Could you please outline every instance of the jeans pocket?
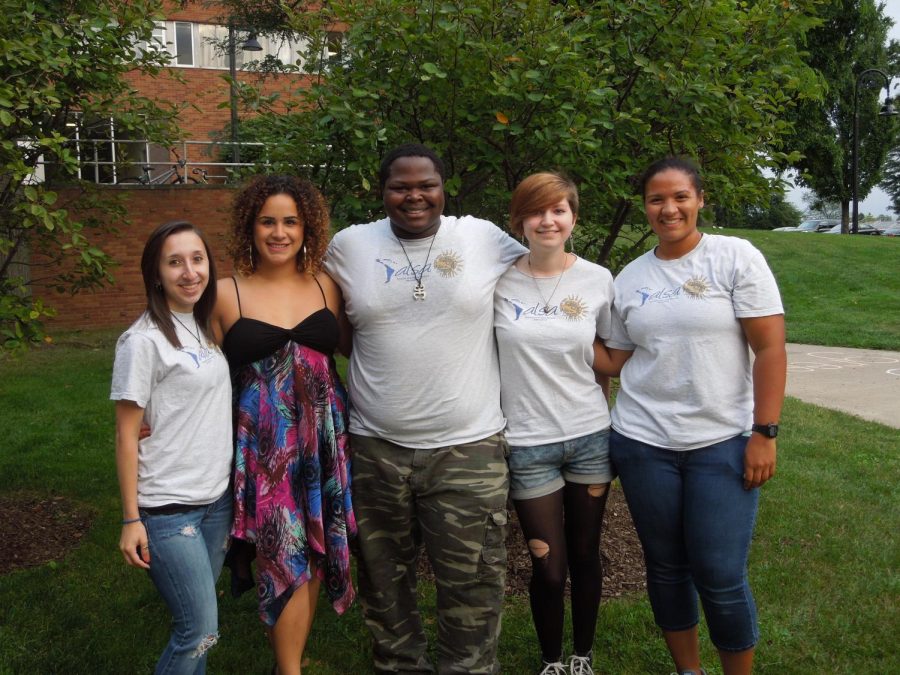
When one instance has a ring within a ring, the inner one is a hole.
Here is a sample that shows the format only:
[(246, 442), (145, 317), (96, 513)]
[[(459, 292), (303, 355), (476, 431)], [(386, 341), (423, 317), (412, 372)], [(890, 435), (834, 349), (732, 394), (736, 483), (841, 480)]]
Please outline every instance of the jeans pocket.
[(500, 435), (499, 444), (502, 450), (503, 456), (508, 461), (511, 452), (509, 443), (504, 433), (501, 432)]

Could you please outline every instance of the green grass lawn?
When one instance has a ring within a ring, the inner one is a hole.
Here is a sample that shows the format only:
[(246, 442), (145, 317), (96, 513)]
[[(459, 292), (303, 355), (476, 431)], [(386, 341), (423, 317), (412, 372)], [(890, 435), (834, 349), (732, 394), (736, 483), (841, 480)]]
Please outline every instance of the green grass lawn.
[[(0, 576), (0, 673), (149, 673), (167, 638), (167, 612), (145, 574), (125, 566), (117, 549), (120, 512), (113, 453), (113, 405), (107, 400), (115, 331), (60, 334), (54, 345), (41, 347), (16, 360), (0, 359), (0, 496), (28, 493), (71, 498), (94, 515), (93, 525), (74, 550), (57, 562)], [(900, 551), (894, 534), (900, 530), (900, 465), (897, 430), (788, 399), (784, 413), (778, 476), (764, 488), (750, 570), (759, 609), (762, 638), (756, 657), (759, 673), (900, 673), (894, 640), (900, 632)], [(900, 240), (726, 230), (749, 239), (765, 253), (779, 279), (787, 310), (790, 341), (897, 349), (900, 342), (900, 289), (896, 280)], [(672, 669), (644, 595), (603, 602), (594, 653), (598, 673), (668, 673)], [(221, 580), (220, 643), (210, 654), (209, 673), (268, 673), (273, 662), (251, 596), (235, 602), (227, 594), (227, 572)], [(311, 675), (369, 672), (368, 637), (356, 606), (341, 618), (321, 602), (308, 651)], [(508, 598), (499, 655), (505, 673), (532, 673), (539, 657), (526, 599)], [(421, 598), (429, 628), (433, 631), (433, 588), (423, 584)], [(705, 638), (703, 655), (710, 673), (721, 672)]]
[(786, 311), (788, 338), (789, 342), (851, 347), (900, 350), (900, 237), (834, 235), (725, 229), (713, 232), (747, 239), (764, 253), (778, 281)]
[[(0, 495), (24, 492), (71, 497), (95, 514), (94, 523), (78, 547), (59, 562), (0, 576), (0, 673), (108, 673), (149, 672), (167, 637), (167, 613), (145, 574), (124, 565), (117, 549), (120, 513), (114, 469), (112, 405), (107, 401), (113, 342), (106, 338), (96, 347), (57, 345), (36, 350), (19, 360), (1, 362), (0, 408), (3, 412)], [(790, 400), (785, 410), (779, 474), (764, 490), (751, 566), (763, 637), (758, 652), (758, 673), (889, 673), (900, 668), (893, 641), (898, 633), (900, 551), (891, 538), (900, 528), (897, 484), (900, 480), (896, 430)], [(603, 602), (595, 647), (598, 673), (668, 673), (671, 669), (644, 596)], [(252, 597), (233, 600), (225, 593), (221, 600), (221, 642), (210, 655), (210, 673), (267, 673), (272, 661)], [(309, 647), (310, 674), (368, 673), (367, 634), (356, 606), (340, 619), (322, 602)], [(500, 650), (505, 673), (529, 673), (539, 657), (526, 599), (509, 598)], [(420, 596), (433, 630), (433, 590), (425, 586)], [(706, 642), (706, 663), (715, 662)], [(227, 572), (219, 583), (226, 591)]]

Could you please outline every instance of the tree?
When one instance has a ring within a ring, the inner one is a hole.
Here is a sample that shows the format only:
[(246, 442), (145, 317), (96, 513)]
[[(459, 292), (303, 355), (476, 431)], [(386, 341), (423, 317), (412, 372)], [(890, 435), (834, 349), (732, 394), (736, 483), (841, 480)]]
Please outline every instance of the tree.
[(889, 154), (883, 169), (883, 179), (881, 185), (882, 189), (891, 197), (891, 208), (895, 214), (900, 215), (900, 147), (895, 147)]
[[(43, 337), (42, 319), (53, 314), (52, 308), (41, 298), (32, 296), (29, 283), (40, 280), (60, 290), (75, 292), (101, 284), (109, 278), (110, 258), (91, 241), (91, 233), (105, 224), (104, 211), (115, 206), (97, 201), (86, 189), (82, 194), (81, 207), (94, 206), (93, 217), (75, 220), (69, 215), (75, 204), (61, 204), (58, 193), (39, 178), (43, 168), (58, 181), (73, 180), (79, 163), (72, 140), (75, 129), (82, 130), (94, 120), (113, 120), (120, 134), (132, 133), (142, 137), (159, 138), (167, 127), (168, 115), (150, 101), (134, 95), (124, 75), (135, 68), (155, 75), (168, 59), (166, 52), (153, 50), (137, 53), (135, 47), (141, 41), (151, 41), (157, 3), (153, 0), (113, 0), (101, 3), (84, 0), (63, 0), (52, 3), (27, 0), (0, 0), (0, 127), (4, 133), (0, 142), (0, 351), (22, 347)], [(28, 250), (47, 256), (41, 269), (31, 266)]]
[(841, 204), (834, 200), (826, 200), (819, 197), (814, 193), (809, 192), (804, 194), (802, 200), (806, 206), (808, 214), (818, 217), (828, 219), (840, 220), (842, 212)]
[[(448, 162), (448, 209), (504, 221), (510, 191), (523, 177), (536, 170), (561, 167), (580, 184), (582, 195), (578, 251), (615, 268), (630, 254), (629, 247), (613, 247), (618, 236), (643, 219), (633, 212), (636, 174), (651, 160), (670, 153), (696, 156), (706, 170), (709, 199), (728, 207), (744, 201), (766, 202), (772, 190), (780, 190), (777, 180), (765, 178), (759, 169), (793, 161), (781, 142), (791, 127), (784, 119), (795, 99), (815, 95), (816, 77), (801, 61), (796, 45), (810, 24), (807, 2), (705, 0), (697, 3), (650, 0), (551, 3), (516, 0), (452, 0), (440, 3), (393, 0), (335, 0), (315, 12), (285, 11), (281, 18), (310, 39), (304, 66), (313, 79), (311, 86), (296, 93), (292, 115), (265, 114), (256, 122), (242, 126), (242, 135), (273, 143), (272, 159), (293, 170), (303, 172), (327, 191), (338, 225), (372, 219), (380, 210), (374, 188), (378, 163), (386, 149), (399, 142), (417, 140), (436, 147)], [(324, 37), (335, 26), (346, 26), (340, 57), (322, 58)], [(248, 1), (233, 4), (244, 10), (272, 3)], [(639, 229), (633, 245), (643, 247), (647, 228)]]
[[(806, 35), (808, 50), (807, 63), (821, 74), (825, 82), (824, 101), (804, 100), (796, 110), (796, 132), (792, 147), (800, 151), (803, 156), (792, 165), (799, 170), (801, 183), (810, 188), (823, 200), (840, 202), (842, 209), (843, 231), (847, 228), (853, 189), (852, 178), (853, 118), (855, 85), (863, 70), (877, 68), (894, 75), (886, 34), (892, 21), (884, 15), (883, 4), (870, 0), (828, 0), (817, 10), (822, 23)], [(880, 181), (882, 164), (896, 137), (896, 127), (888, 120), (879, 117), (884, 82), (876, 75), (870, 80), (863, 77), (859, 91), (859, 171), (858, 192), (861, 200)]]
[(783, 194), (773, 193), (770, 197), (768, 204), (762, 206), (754, 204), (744, 204), (735, 210), (716, 213), (716, 223), (727, 227), (770, 230), (779, 227), (795, 227), (800, 224), (802, 215), (800, 211), (787, 201)]

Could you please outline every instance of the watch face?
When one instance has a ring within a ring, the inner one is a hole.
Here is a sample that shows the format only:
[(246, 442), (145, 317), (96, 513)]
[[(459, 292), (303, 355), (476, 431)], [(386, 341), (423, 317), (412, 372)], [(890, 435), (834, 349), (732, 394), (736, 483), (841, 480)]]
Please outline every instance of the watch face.
[(755, 431), (767, 437), (772, 438), (776, 438), (778, 434), (778, 428), (779, 428), (777, 424), (754, 424), (752, 428)]

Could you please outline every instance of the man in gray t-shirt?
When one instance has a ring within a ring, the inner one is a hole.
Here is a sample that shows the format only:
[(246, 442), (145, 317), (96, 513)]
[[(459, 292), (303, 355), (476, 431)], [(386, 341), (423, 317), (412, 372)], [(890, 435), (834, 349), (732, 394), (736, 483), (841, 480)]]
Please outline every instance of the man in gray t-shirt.
[(359, 529), (358, 585), (366, 622), (372, 632), (376, 672), (432, 671), (426, 655), (427, 643), (415, 598), (416, 560), (420, 543), (424, 543), (436, 577), (438, 622), (438, 672), (499, 673), (496, 652), (505, 579), (506, 500), (508, 488), (504, 418), (500, 409), (498, 361), (493, 336), (493, 291), (499, 277), (525, 249), (491, 223), (471, 217), (442, 217), (444, 169), (441, 160), (427, 146), (407, 145), (392, 150), (382, 163), (380, 180), (387, 219), (345, 229), (332, 239), (325, 268), (342, 289), (347, 316), (354, 332), (348, 374), (354, 507)]

